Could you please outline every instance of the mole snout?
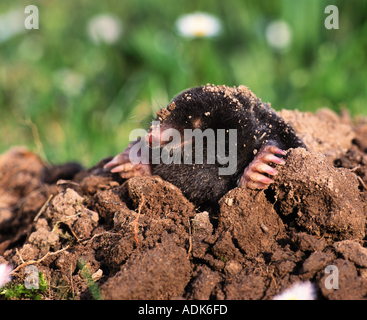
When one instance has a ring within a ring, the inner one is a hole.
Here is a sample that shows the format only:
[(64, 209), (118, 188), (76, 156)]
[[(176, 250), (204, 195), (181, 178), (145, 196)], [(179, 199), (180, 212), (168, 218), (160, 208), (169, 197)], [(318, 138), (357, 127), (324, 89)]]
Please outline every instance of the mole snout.
[(111, 172), (119, 172), (124, 179), (139, 175), (157, 175), (180, 188), (186, 197), (198, 205), (215, 203), (228, 191), (238, 186), (255, 189), (263, 189), (273, 182), (270, 176), (277, 175), (277, 170), (271, 164), (286, 164), (282, 157), (289, 148), (305, 147), (290, 125), (278, 116), (269, 104), (265, 104), (245, 86), (233, 87), (207, 85), (186, 90), (175, 97), (168, 106), (157, 111), (157, 117), (143, 139), (134, 141), (121, 153), (104, 167), (113, 167)]

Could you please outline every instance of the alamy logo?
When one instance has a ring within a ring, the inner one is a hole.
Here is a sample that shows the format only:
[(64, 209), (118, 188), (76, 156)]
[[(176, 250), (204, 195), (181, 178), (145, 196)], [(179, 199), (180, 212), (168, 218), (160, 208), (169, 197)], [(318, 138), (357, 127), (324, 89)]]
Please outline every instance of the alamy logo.
[(30, 5), (26, 7), (24, 13), (30, 14), (25, 20), (24, 24), (26, 29), (39, 29), (39, 14), (38, 7), (34, 5)]
[(339, 289), (339, 277), (338, 268), (334, 265), (328, 265), (325, 269), (325, 273), (331, 273), (330, 275), (325, 278), (325, 282), (324, 282), (326, 290), (327, 289)]
[[(132, 147), (129, 153), (129, 159), (132, 164), (150, 164), (149, 152), (151, 146), (152, 158), (152, 164), (158, 164), (162, 162), (165, 164), (193, 164), (193, 149), (194, 151), (195, 164), (204, 164), (204, 137), (206, 140), (206, 164), (215, 164), (217, 160), (220, 165), (229, 165), (226, 167), (221, 167), (217, 170), (219, 175), (231, 175), (235, 173), (237, 169), (237, 129), (231, 129), (227, 130), (219, 128), (216, 133), (213, 129), (207, 129), (203, 131), (199, 129), (184, 129), (184, 133), (183, 138), (178, 130), (171, 128), (162, 131), (160, 125), (160, 121), (153, 121), (151, 131), (148, 132), (142, 129), (136, 129), (131, 132), (129, 137), (130, 141), (135, 141), (138, 137), (146, 136)], [(226, 156), (226, 136), (228, 133), (228, 156)], [(194, 137), (195, 142), (194, 149), (192, 142)]]
[(28, 275), (25, 279), (24, 286), (28, 289), (39, 289), (39, 274), (38, 269), (37, 267), (33, 265), (30, 265), (25, 268), (25, 274), (29, 274)]
[(328, 14), (330, 14), (325, 20), (324, 24), (327, 29), (339, 29), (339, 11), (337, 6), (333, 5), (330, 5), (326, 7), (324, 12)]

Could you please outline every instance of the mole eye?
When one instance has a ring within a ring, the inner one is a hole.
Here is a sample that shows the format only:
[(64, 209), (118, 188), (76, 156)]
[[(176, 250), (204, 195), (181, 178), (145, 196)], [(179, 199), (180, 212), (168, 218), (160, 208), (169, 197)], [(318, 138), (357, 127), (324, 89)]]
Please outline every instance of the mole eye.
[(202, 120), (200, 118), (196, 118), (191, 120), (192, 126), (193, 128), (198, 129), (202, 127)]

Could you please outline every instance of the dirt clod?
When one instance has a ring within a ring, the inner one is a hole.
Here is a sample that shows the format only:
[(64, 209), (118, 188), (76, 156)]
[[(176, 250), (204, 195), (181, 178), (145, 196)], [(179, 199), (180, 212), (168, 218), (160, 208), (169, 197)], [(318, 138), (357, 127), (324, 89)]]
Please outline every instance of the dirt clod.
[(102, 292), (106, 299), (168, 299), (182, 296), (184, 293), (184, 289), (189, 281), (191, 269), (190, 263), (187, 258), (186, 251), (172, 243), (165, 242), (156, 246), (156, 248), (141, 253), (129, 259), (123, 269), (105, 283), (102, 287)]
[(335, 168), (319, 154), (311, 153), (301, 148), (289, 151), (287, 159), (287, 166), (279, 168), (279, 175), (275, 178), (277, 182), (273, 186), (280, 212), (285, 216), (292, 215), (297, 226), (311, 234), (333, 238), (350, 239), (361, 239), (365, 236), (364, 226), (365, 222), (364, 209), (364, 204), (360, 196), (358, 186), (358, 180), (355, 174), (344, 168)]

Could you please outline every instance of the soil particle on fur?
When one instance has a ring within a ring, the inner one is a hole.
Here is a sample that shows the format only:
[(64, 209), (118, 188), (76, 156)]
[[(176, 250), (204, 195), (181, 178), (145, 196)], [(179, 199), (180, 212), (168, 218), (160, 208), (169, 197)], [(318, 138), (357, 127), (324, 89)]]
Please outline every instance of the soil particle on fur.
[[(126, 180), (103, 169), (103, 165), (111, 159), (105, 159), (85, 171), (77, 164), (46, 166), (38, 156), (24, 148), (14, 148), (0, 156), (0, 263), (9, 263), (19, 270), (12, 276), (15, 284), (23, 283), (26, 276), (24, 267), (30, 261), (37, 266), (51, 286), (42, 299), (93, 299), (92, 295), (78, 267), (82, 261), (94, 277), (105, 299), (187, 299), (191, 300), (226, 299), (271, 299), (297, 282), (310, 280), (316, 287), (318, 299), (367, 299), (367, 246), (365, 233), (367, 209), (367, 120), (359, 119), (354, 122), (346, 116), (339, 117), (329, 110), (322, 110), (315, 114), (286, 111), (279, 113), (289, 121), (307, 145), (309, 151), (299, 148), (290, 150), (286, 156), (286, 165), (277, 167), (280, 172), (267, 190), (252, 190), (235, 188), (222, 197), (217, 208), (208, 208), (206, 212), (186, 199), (178, 188), (156, 176), (148, 177), (136, 177)], [(331, 274), (325, 271), (328, 266), (338, 267), (339, 288), (328, 289), (326, 285)], [(244, 87), (240, 89), (251, 98), (251, 92)], [(216, 90), (211, 85), (205, 90)], [(234, 93), (228, 90), (228, 97)]]

